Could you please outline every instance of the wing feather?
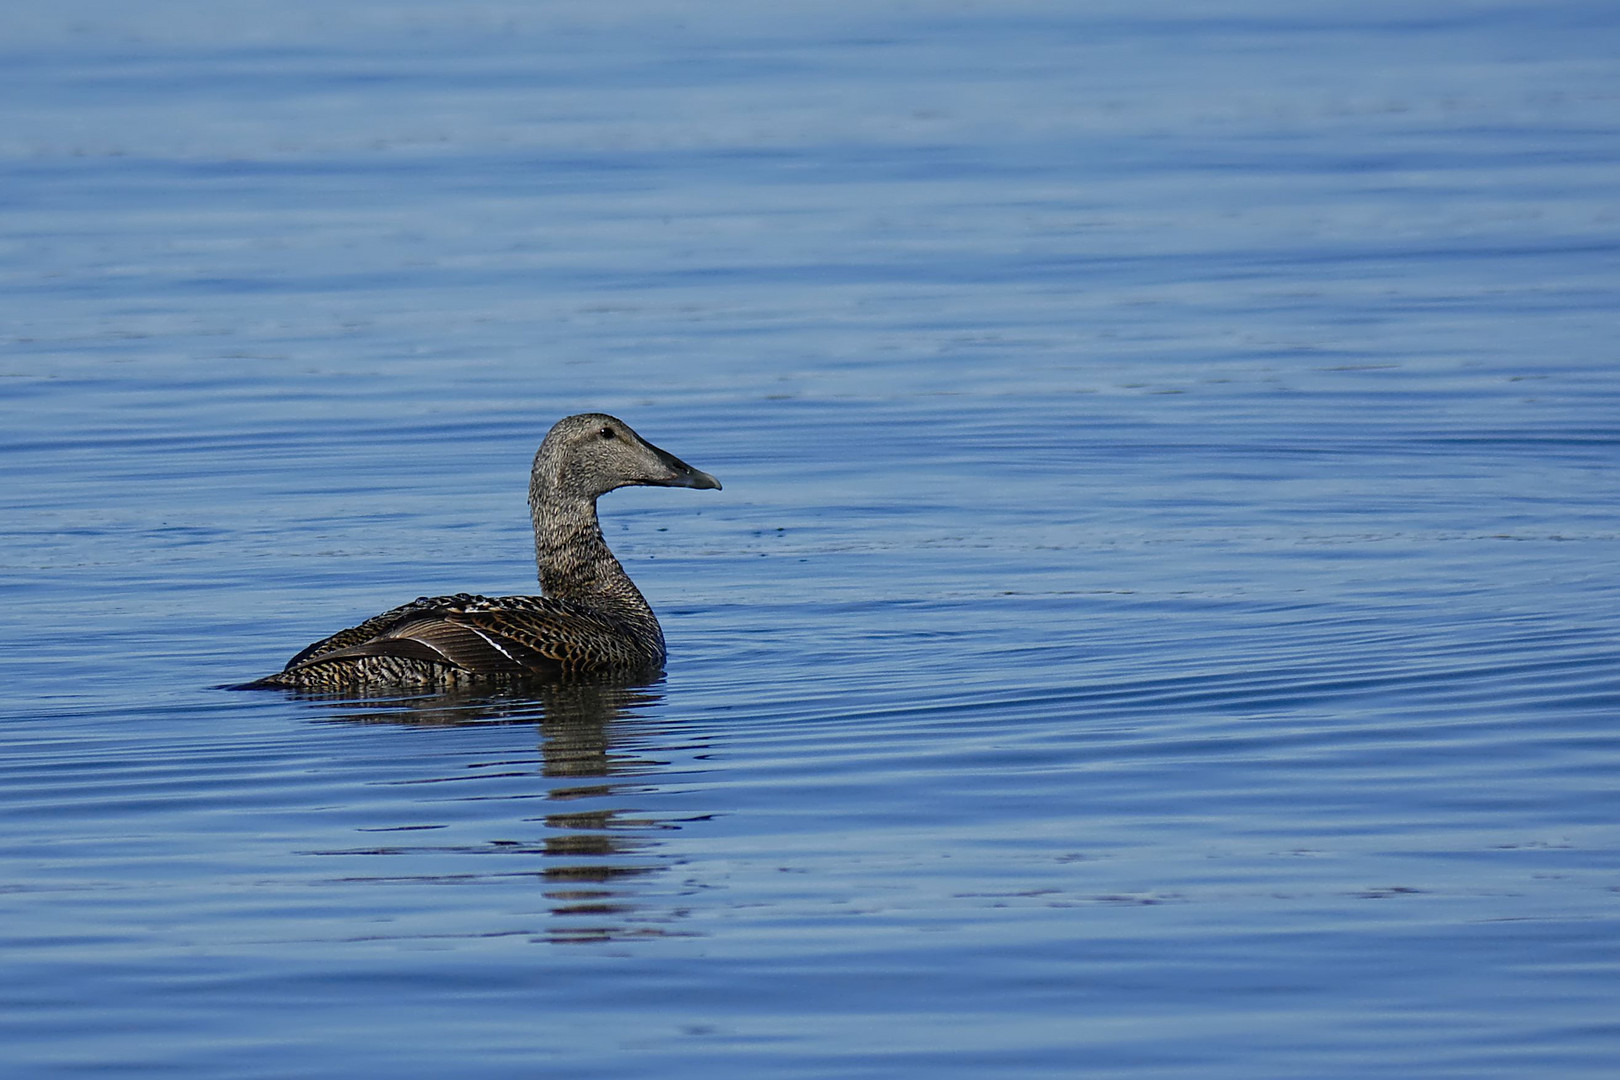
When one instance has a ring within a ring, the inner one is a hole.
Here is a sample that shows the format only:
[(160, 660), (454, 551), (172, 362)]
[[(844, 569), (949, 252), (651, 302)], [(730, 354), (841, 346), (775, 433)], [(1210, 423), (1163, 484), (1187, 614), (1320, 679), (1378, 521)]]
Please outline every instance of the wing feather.
[(291, 658), (282, 674), (296, 681), (299, 671), (321, 671), (330, 675), (371, 658), (391, 657), (473, 675), (556, 675), (568, 672), (662, 663), (661, 634), (653, 652), (624, 622), (587, 607), (543, 596), (489, 597), (459, 594), (446, 597), (422, 597), (316, 642)]

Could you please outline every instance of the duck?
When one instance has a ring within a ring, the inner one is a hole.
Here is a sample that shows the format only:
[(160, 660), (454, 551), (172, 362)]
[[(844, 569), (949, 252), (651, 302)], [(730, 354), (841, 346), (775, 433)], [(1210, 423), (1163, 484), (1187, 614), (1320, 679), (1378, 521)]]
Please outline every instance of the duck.
[(540, 595), (486, 596), (466, 593), (418, 598), (315, 642), (295, 654), (281, 671), (238, 687), (346, 693), (384, 689), (445, 689), (524, 678), (556, 680), (599, 675), (644, 676), (662, 671), (667, 655), (663, 631), (650, 605), (609, 549), (599, 525), (596, 502), (600, 496), (627, 485), (721, 490), (719, 480), (648, 442), (623, 421), (606, 413), (581, 413), (558, 420), (544, 438), (533, 459), (528, 498), (534, 533)]

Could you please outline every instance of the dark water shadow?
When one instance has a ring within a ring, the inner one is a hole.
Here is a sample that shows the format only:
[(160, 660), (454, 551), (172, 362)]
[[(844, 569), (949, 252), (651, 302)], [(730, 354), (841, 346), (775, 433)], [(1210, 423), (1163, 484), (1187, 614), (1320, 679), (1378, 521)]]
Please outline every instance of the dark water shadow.
[[(408, 850), (419, 854), (497, 856), (500, 869), (488, 874), (454, 875), (456, 881), (532, 876), (543, 890), (551, 920), (531, 938), (555, 943), (623, 940), (675, 934), (681, 908), (662, 899), (654, 882), (669, 869), (673, 860), (658, 853), (666, 834), (692, 818), (659, 818), (634, 807), (630, 801), (656, 787), (658, 775), (669, 763), (645, 756), (646, 748), (664, 746), (677, 736), (657, 721), (664, 698), (658, 681), (634, 684), (578, 682), (518, 685), (417, 696), (357, 698), (295, 693), (288, 695), (331, 711), (318, 722), (444, 729), (446, 739), (455, 739), (455, 728), (533, 725), (538, 745), (538, 771), (526, 751), (518, 763), (505, 751), (497, 761), (468, 763), (458, 758), (457, 775), (417, 781), (437, 784), (498, 778), (503, 793), (476, 797), (531, 810), (536, 799), (547, 806), (543, 816), (522, 815), (512, 824), (543, 830), (534, 840), (459, 847), (411, 845)], [(537, 870), (511, 870), (512, 857), (539, 860)], [(521, 777), (534, 776), (533, 791), (523, 789)], [(385, 852), (396, 855), (407, 849), (391, 844)]]

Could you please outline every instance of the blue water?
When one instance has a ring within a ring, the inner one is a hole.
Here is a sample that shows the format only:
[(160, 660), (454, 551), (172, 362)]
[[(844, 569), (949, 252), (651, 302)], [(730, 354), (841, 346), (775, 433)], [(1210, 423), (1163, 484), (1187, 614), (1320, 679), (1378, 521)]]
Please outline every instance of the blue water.
[[(23, 1077), (631, 1077), (1609, 1078), (1620, 1060), (1620, 363), (1620, 18), (1607, 3), (865, 4), (97, 3), (14, 4), (0, 60), (0, 931), (0, 1070)], [(672, 659), (654, 685), (347, 701), (216, 689), (273, 671), (310, 640), (420, 594), (530, 590), (527, 462), (553, 419), (603, 409), (725, 483), (724, 492), (623, 490), (601, 502), (608, 539), (662, 616)]]

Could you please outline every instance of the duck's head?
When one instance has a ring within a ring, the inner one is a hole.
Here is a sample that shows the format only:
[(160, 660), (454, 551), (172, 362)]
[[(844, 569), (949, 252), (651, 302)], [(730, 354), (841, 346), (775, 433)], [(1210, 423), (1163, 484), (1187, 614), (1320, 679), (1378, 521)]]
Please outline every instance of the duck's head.
[(591, 499), (620, 487), (634, 485), (721, 489), (721, 483), (710, 474), (694, 468), (673, 455), (647, 442), (623, 421), (607, 414), (589, 413), (565, 417), (552, 427), (535, 455), (531, 485), (531, 504), (548, 497), (571, 496)]

